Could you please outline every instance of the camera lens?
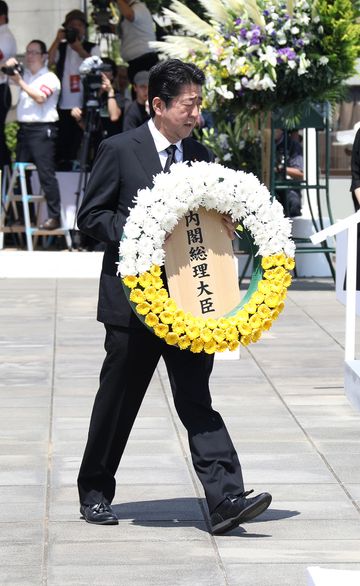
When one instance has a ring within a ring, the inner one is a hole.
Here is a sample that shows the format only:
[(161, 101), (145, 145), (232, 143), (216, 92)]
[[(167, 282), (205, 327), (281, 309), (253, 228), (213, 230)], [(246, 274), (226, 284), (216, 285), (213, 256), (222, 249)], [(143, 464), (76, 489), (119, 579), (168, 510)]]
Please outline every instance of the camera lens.
[(3, 66), (5, 67), (1, 67), (1, 71), (6, 75), (13, 76), (15, 73), (15, 71), (19, 71), (17, 72), (21, 73), (21, 71), (18, 66), (11, 67), (9, 66)]
[(76, 40), (78, 36), (78, 33), (76, 29), (70, 28), (66, 28), (65, 31), (65, 35), (66, 41), (70, 44), (74, 43)]

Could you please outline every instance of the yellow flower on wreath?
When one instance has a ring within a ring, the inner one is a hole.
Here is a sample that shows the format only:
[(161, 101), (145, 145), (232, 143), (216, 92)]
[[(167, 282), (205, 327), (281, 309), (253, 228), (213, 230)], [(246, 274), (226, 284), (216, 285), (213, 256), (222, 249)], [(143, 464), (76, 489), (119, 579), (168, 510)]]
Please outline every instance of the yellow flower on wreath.
[(163, 339), (170, 345), (176, 346), (182, 350), (188, 349), (192, 352), (197, 353), (204, 352), (210, 354), (227, 350), (233, 351), (241, 345), (246, 346), (259, 340), (263, 332), (268, 330), (284, 308), (284, 300), (292, 279), (289, 272), (294, 268), (295, 264), (293, 259), (279, 253), (262, 258), (261, 264), (263, 271), (262, 279), (258, 281), (257, 288), (245, 305), (229, 317), (223, 316), (217, 319), (197, 317), (177, 307), (176, 302), (169, 295), (163, 284), (160, 267), (153, 265), (148, 272), (138, 276), (128, 276), (123, 278), (124, 285), (130, 289), (129, 297), (139, 315), (144, 316), (144, 323), (159, 337)]
[(151, 308), (150, 304), (146, 302), (141, 303), (136, 305), (136, 310), (140, 315), (144, 315), (148, 314)]
[(167, 325), (163, 324), (159, 324), (154, 326), (154, 332), (158, 337), (163, 338), (166, 336), (169, 331), (169, 327)]
[(171, 345), (175, 345), (178, 343), (179, 339), (178, 335), (176, 333), (172, 332), (168, 332), (165, 337), (165, 340), (167, 344)]
[(130, 300), (134, 302), (135, 303), (141, 303), (145, 301), (145, 296), (144, 291), (138, 288), (132, 290), (130, 296)]
[(151, 328), (154, 328), (154, 326), (158, 325), (159, 321), (159, 319), (157, 315), (151, 312), (147, 314), (145, 320), (146, 325)]

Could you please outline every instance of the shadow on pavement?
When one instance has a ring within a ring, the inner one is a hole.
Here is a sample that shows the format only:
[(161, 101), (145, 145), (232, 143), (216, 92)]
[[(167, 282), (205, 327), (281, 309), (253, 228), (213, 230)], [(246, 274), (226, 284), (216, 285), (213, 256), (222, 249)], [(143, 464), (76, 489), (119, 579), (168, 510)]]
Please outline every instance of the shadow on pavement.
[[(142, 501), (130, 502), (111, 505), (119, 520), (130, 520), (134, 525), (138, 525), (162, 527), (167, 527), (191, 526), (202, 531), (209, 532), (209, 523), (208, 519), (204, 517), (199, 499), (190, 497), (188, 498), (180, 498)], [(299, 515), (300, 511), (295, 511), (283, 509), (276, 509), (270, 508), (260, 516), (245, 525), (250, 527), (251, 523), (265, 522), (290, 518)], [(249, 533), (241, 526), (231, 532), (231, 535), (235, 535), (254, 538), (259, 537), (271, 537), (271, 535), (255, 533)], [(206, 502), (202, 498), (202, 502), (206, 510)]]

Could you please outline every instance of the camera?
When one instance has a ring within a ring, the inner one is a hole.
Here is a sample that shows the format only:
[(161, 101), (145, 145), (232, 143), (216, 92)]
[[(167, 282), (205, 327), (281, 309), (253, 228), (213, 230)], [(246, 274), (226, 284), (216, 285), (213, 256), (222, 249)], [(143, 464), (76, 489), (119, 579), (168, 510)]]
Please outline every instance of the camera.
[(92, 0), (93, 8), (92, 17), (95, 24), (98, 30), (102, 34), (108, 34), (113, 32), (113, 23), (111, 22), (113, 19), (113, 13), (111, 7), (111, 0)]
[(66, 41), (70, 44), (74, 43), (78, 38), (78, 30), (70, 27), (66, 27), (68, 28), (65, 28), (65, 37)]
[(18, 63), (13, 66), (5, 66), (1, 67), (1, 71), (6, 75), (12, 76), (17, 72), (21, 75), (23, 75), (24, 69), (22, 65)]
[(111, 65), (103, 63), (100, 57), (96, 56), (90, 56), (83, 61), (79, 68), (79, 71), (82, 78), (85, 92), (85, 96), (87, 99), (87, 105), (94, 106), (98, 100), (98, 90), (100, 90), (102, 83), (102, 72), (111, 71)]
[(111, 71), (111, 65), (104, 63), (99, 56), (90, 56), (83, 61), (79, 68), (80, 75), (92, 89), (96, 89), (101, 87), (102, 83), (102, 79), (101, 72)]

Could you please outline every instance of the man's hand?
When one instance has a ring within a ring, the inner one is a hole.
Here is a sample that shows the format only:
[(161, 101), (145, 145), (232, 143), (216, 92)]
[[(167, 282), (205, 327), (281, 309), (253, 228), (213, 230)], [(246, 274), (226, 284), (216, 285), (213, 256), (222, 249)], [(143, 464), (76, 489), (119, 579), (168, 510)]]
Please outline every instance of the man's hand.
[(56, 43), (58, 44), (65, 40), (65, 30), (63, 28), (59, 28), (61, 29), (58, 29), (57, 34), (55, 40)]
[[(77, 39), (72, 43), (69, 43), (70, 47), (75, 51), (82, 57), (83, 57), (84, 49), (81, 42), (79, 38), (75, 38)], [(88, 54), (87, 55), (88, 57)]]
[(113, 88), (111, 82), (107, 76), (102, 72), (101, 74), (102, 80), (101, 90), (106, 92), (109, 93), (109, 92), (113, 94), (111, 95), (114, 95)]
[(16, 71), (15, 70), (14, 75), (9, 76), (12, 82), (20, 86), (20, 81), (21, 83), (22, 78), (18, 71)]
[(7, 60), (6, 59), (5, 66), (8, 67), (15, 67), (13, 66), (18, 65), (18, 61), (13, 57), (12, 57)]
[[(21, 77), (18, 71), (15, 70), (13, 75), (9, 76), (11, 80), (14, 84), (19, 85), (19, 81), (21, 80)], [(15, 67), (17, 64), (18, 66), (18, 61), (14, 58), (12, 57), (7, 60), (5, 64), (6, 67)]]
[(358, 202), (360, 203), (360, 186), (358, 189), (357, 187), (354, 191), (354, 194)]
[(233, 240), (235, 239), (235, 232), (237, 224), (230, 219), (232, 218), (228, 215), (222, 215), (222, 222), (225, 228), (230, 239)]
[(82, 111), (79, 107), (75, 107), (71, 109), (71, 116), (78, 122), (80, 122), (82, 118)]

